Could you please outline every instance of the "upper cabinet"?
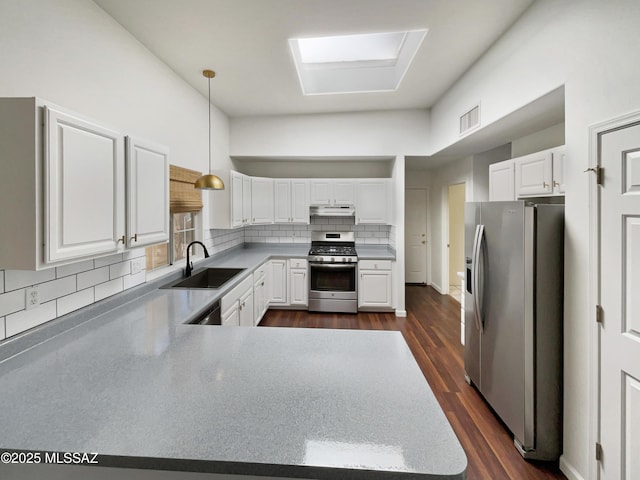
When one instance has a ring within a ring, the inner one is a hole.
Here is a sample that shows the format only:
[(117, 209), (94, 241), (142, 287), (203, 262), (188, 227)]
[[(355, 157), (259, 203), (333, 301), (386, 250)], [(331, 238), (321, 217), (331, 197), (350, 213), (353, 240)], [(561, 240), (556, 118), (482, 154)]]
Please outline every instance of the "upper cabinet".
[(534, 197), (561, 196), (565, 194), (564, 176), (565, 154), (565, 146), (561, 146), (526, 155), (490, 165), (489, 170), (489, 201), (513, 200), (520, 198)]
[(136, 247), (167, 242), (169, 238), (169, 155), (168, 148), (148, 141), (133, 137), (126, 137), (126, 174), (127, 242), (128, 247)]
[(348, 179), (340, 179), (336, 180), (328, 179), (315, 179), (310, 181), (310, 205), (355, 205), (355, 193), (356, 181)]
[[(4, 207), (0, 210), (3, 246), (0, 250), (0, 269), (37, 270), (112, 253), (149, 242), (158, 243), (166, 240), (168, 225), (168, 182), (166, 149), (155, 145), (146, 148), (143, 142), (130, 141), (129, 172), (125, 170), (125, 135), (36, 98), (1, 98), (0, 103), (0, 143), (3, 149), (3, 168), (12, 174), (0, 176), (0, 199)], [(150, 199), (145, 196), (150, 193), (156, 196)]]
[(204, 198), (208, 198), (210, 203), (209, 214), (209, 227), (223, 229), (237, 228), (251, 224), (252, 192), (251, 177), (245, 175), (238, 172), (227, 170), (213, 172), (223, 180), (225, 187), (223, 190), (212, 190), (206, 193)]
[(360, 180), (357, 185), (356, 216), (356, 224), (387, 224), (389, 215), (389, 204), (388, 197), (389, 181), (386, 179), (374, 179), (370, 180)]
[(489, 165), (489, 201), (508, 201), (515, 200), (515, 183), (514, 160), (507, 160)]
[(256, 177), (251, 177), (251, 224), (270, 224), (274, 223), (274, 180), (270, 178)]
[(302, 179), (276, 179), (274, 182), (274, 219), (275, 223), (296, 223), (309, 224), (310, 219), (309, 214), (309, 181)]

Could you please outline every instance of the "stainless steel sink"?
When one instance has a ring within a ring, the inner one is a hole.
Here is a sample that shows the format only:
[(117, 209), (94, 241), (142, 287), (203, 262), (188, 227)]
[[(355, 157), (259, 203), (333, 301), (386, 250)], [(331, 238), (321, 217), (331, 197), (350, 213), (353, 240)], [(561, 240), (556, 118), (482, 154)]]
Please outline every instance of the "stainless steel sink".
[(161, 288), (201, 289), (206, 289), (219, 288), (240, 273), (246, 269), (243, 268), (207, 268), (185, 279), (178, 280), (166, 285)]

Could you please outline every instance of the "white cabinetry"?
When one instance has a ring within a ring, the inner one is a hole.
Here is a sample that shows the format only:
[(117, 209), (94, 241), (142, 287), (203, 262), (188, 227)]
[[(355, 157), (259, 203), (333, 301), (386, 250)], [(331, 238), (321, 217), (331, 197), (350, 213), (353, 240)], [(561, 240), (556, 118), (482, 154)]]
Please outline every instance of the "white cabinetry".
[(221, 178), (225, 185), (224, 190), (212, 190), (204, 193), (210, 205), (209, 210), (209, 227), (214, 228), (225, 229), (236, 228), (249, 225), (251, 217), (251, 201), (252, 195), (251, 182), (251, 178), (243, 174), (233, 171), (226, 170), (213, 172)]
[(270, 306), (283, 306), (288, 305), (287, 290), (288, 283), (287, 280), (287, 259), (274, 259), (270, 261), (269, 270), (270, 279), (269, 280), (269, 302)]
[(388, 211), (389, 207), (388, 194), (388, 189), (389, 181), (385, 179), (374, 180), (360, 180), (357, 185), (356, 214), (356, 224), (386, 224), (388, 221)]
[(0, 254), (0, 268), (28, 270), (36, 270), (119, 251), (125, 247), (125, 160), (124, 135), (62, 110), (36, 98), (1, 98), (0, 103), (0, 143), (2, 150), (2, 167), (5, 174), (0, 176), (0, 223), (3, 227)]
[(231, 181), (231, 227), (235, 228), (247, 225), (250, 223), (252, 191), (251, 178), (235, 171), (231, 171), (230, 175)]
[(310, 205), (355, 205), (355, 190), (356, 182), (353, 180), (341, 180), (324, 179), (320, 180), (311, 180), (310, 185)]
[(308, 306), (308, 274), (307, 276), (308, 265), (306, 259), (289, 259), (289, 304), (292, 306)]
[(274, 223), (274, 180), (270, 178), (251, 177), (251, 224), (270, 224)]
[(254, 296), (254, 324), (258, 325), (267, 309), (269, 305), (268, 290), (268, 263), (266, 263), (254, 271), (253, 275), (254, 289), (253, 288)]
[(167, 148), (139, 138), (126, 137), (126, 157), (127, 243), (128, 247), (135, 247), (167, 242), (169, 238), (169, 157)]
[(254, 326), (253, 289), (253, 276), (249, 276), (222, 298), (221, 303), (221, 324), (224, 326)]
[(392, 293), (392, 262), (389, 260), (360, 260), (358, 263), (359, 279), (358, 290), (358, 308), (363, 310), (370, 309), (378, 309), (389, 310), (393, 308)]
[(515, 169), (515, 188), (517, 197), (547, 196), (564, 194), (564, 164), (565, 148), (563, 146), (554, 148), (516, 158), (514, 159)]
[(516, 199), (515, 194), (515, 179), (514, 162), (512, 159), (495, 163), (489, 166), (489, 201), (511, 201)]
[(282, 179), (274, 180), (274, 219), (275, 223), (298, 223), (309, 224), (309, 194), (308, 181), (303, 179), (294, 180)]

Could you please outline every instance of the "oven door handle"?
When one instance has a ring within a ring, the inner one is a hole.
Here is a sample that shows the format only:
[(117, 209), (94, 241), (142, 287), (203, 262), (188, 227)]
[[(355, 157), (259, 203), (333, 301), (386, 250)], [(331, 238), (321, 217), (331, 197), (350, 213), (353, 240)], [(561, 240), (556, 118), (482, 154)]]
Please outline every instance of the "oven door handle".
[(357, 264), (353, 263), (348, 264), (326, 263), (320, 263), (310, 262), (310, 266), (318, 268), (319, 267), (321, 268), (340, 269), (346, 270), (351, 269), (355, 269)]

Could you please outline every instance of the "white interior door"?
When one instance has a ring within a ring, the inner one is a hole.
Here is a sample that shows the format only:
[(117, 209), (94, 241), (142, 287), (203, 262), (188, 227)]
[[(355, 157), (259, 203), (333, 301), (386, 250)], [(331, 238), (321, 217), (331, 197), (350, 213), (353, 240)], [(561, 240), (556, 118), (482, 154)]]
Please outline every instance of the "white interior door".
[(427, 279), (427, 192), (425, 189), (405, 189), (405, 283), (420, 283), (425, 284)]
[(600, 466), (602, 479), (640, 479), (640, 123), (603, 134), (600, 138), (600, 166), (604, 168), (605, 176), (600, 198), (600, 298), (603, 314), (600, 341), (600, 437), (603, 454)]

